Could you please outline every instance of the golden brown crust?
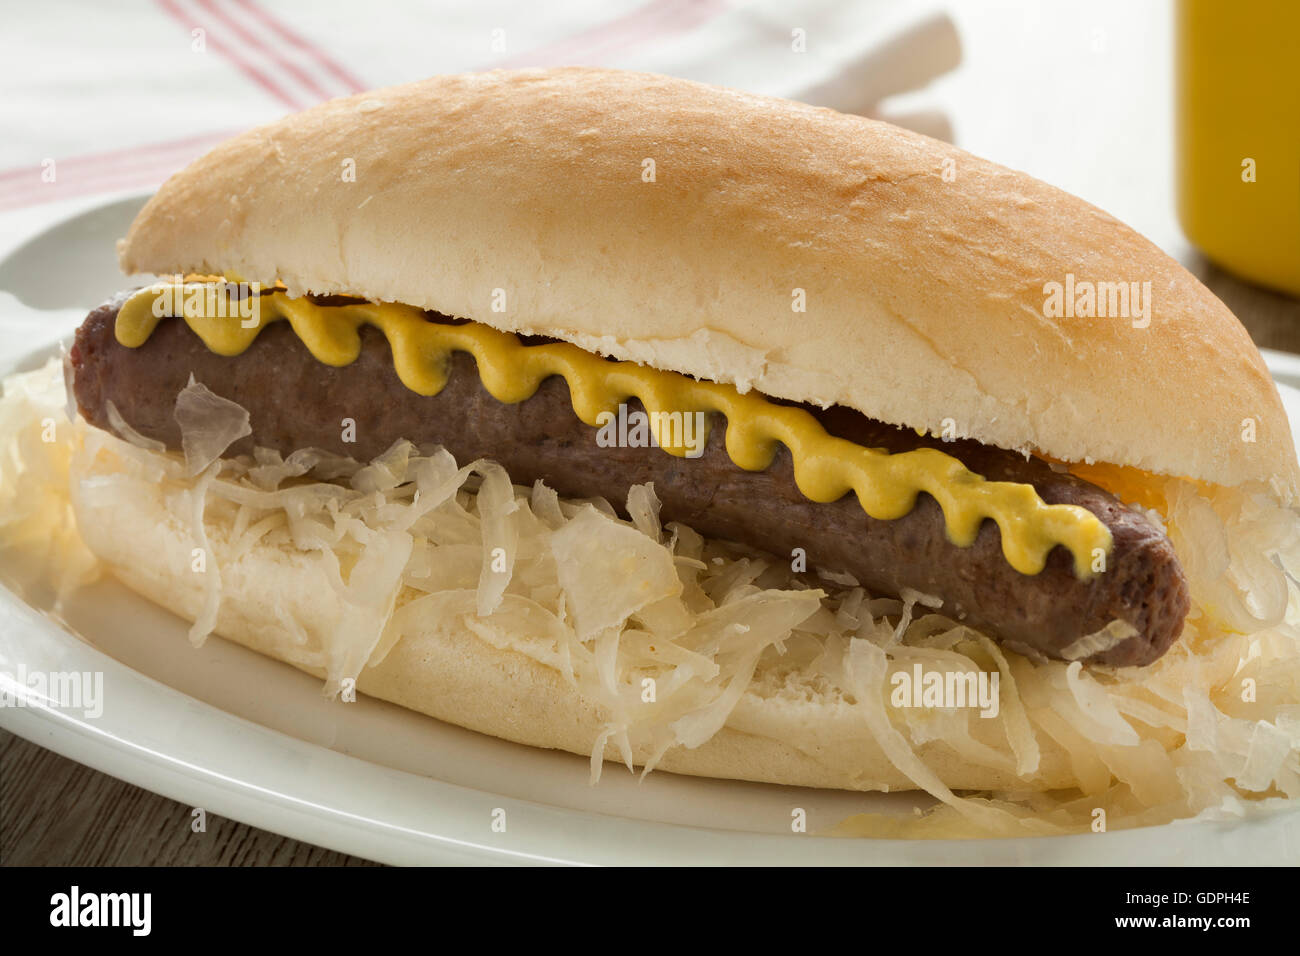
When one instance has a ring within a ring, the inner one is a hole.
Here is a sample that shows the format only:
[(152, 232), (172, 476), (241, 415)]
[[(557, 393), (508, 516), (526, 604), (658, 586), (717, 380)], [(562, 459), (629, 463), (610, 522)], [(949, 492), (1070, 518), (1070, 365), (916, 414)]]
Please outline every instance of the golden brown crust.
[[(562, 337), (590, 349), (797, 400), (843, 404), (885, 421), (938, 431), (948, 419), (958, 432), (1001, 447), (1033, 448), (1064, 461), (1100, 460), (1227, 485), (1270, 479), (1283, 499), (1297, 489), (1296, 455), (1280, 399), (1259, 353), (1231, 312), (1182, 267), (1129, 228), (1081, 199), (937, 141), (872, 120), (663, 77), (583, 68), (445, 76), (331, 102), (232, 139), (169, 180), (139, 216), (119, 250), (127, 272), (234, 272), (248, 279), (283, 280), (292, 292), (344, 292), (419, 305), (505, 328)], [(1142, 318), (1048, 318), (1046, 285), (1067, 281), (1150, 283), (1149, 324)], [(791, 310), (798, 289), (806, 299), (806, 313)]]

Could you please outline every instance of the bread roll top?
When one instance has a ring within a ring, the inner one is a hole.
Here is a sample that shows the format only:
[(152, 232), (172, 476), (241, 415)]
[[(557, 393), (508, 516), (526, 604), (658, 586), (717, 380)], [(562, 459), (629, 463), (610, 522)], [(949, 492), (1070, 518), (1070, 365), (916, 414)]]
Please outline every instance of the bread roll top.
[(845, 405), (883, 421), (1074, 461), (1102, 461), (1229, 486), (1259, 479), (1287, 502), (1297, 489), (1297, 458), (1282, 403), (1261, 356), (1234, 315), (1179, 264), (1125, 225), (1074, 196), (941, 142), (869, 119), (661, 76), (578, 68), (445, 76), (332, 101), (233, 138), (167, 181), (118, 246), (128, 273), (224, 273), (287, 286), (291, 294), (341, 293), (420, 306), (512, 331), (557, 337), (596, 352), (799, 401)]

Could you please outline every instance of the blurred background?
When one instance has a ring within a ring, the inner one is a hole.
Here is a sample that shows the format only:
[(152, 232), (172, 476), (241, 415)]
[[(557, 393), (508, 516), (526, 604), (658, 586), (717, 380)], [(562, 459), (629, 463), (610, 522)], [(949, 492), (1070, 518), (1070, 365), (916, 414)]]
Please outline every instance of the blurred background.
[[(496, 0), (357, 3), (353, 0), (67, 0), (7, 6), (0, 63), (0, 291), (41, 310), (87, 308), (121, 286), (111, 245), (145, 195), (171, 174), (227, 136), (328, 98), (442, 73), (503, 67), (599, 65), (673, 74), (880, 117), (926, 132), (1081, 196), (1134, 227), (1190, 269), (1233, 309), (1261, 347), (1300, 354), (1300, 4), (1297, 0), (1107, 0), (579, 0), (562, 4)], [(0, 735), (8, 831), (35, 834), (22, 851), (32, 863), (49, 853), (84, 862), (158, 862), (159, 819), (187, 811), (4, 734)], [(338, 856), (230, 823), (228, 838), (214, 841), (209, 862), (332, 861)], [(98, 824), (82, 836), (70, 829), (98, 816)], [(81, 276), (75, 285), (48, 280), (57, 274)], [(102, 826), (110, 814), (120, 814), (120, 828)]]

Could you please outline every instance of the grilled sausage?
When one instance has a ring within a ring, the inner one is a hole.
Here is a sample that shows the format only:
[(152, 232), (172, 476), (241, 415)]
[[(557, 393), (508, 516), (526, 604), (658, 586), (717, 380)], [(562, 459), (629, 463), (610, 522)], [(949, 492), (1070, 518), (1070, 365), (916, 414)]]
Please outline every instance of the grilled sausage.
[[(71, 355), (78, 407), (89, 423), (108, 430), (106, 407), (111, 400), (126, 422), (142, 434), (178, 449), (181, 440), (172, 407), (190, 376), (250, 411), (253, 434), (230, 448), (228, 455), (251, 451), (254, 444), (287, 453), (310, 446), (368, 461), (401, 437), (420, 445), (441, 444), (461, 463), (482, 457), (498, 461), (520, 485), (541, 479), (563, 496), (603, 496), (619, 507), (633, 484), (652, 482), (662, 505), (662, 520), (683, 522), (699, 532), (785, 556), (802, 547), (810, 565), (852, 575), (873, 592), (897, 594), (906, 587), (943, 598), (943, 612), (991, 634), (1013, 649), (1058, 658), (1072, 643), (1118, 619), (1132, 624), (1138, 634), (1084, 661), (1115, 666), (1151, 664), (1177, 639), (1190, 604), (1186, 581), (1169, 539), (1150, 520), (1095, 485), (1054, 469), (1046, 462), (972, 441), (941, 442), (870, 419), (847, 408), (809, 409), (832, 434), (869, 446), (901, 451), (928, 445), (942, 449), (990, 480), (1030, 483), (1046, 503), (1081, 505), (1109, 526), (1114, 544), (1106, 572), (1085, 581), (1075, 577), (1071, 553), (1056, 546), (1039, 575), (1022, 575), (1004, 561), (997, 524), (985, 520), (972, 547), (951, 544), (939, 505), (923, 492), (909, 515), (882, 521), (866, 516), (852, 493), (829, 505), (806, 500), (795, 485), (790, 455), (783, 447), (767, 470), (753, 473), (735, 466), (724, 449), (724, 422), (715, 415), (702, 457), (682, 460), (655, 448), (599, 447), (595, 429), (576, 418), (563, 378), (548, 378), (533, 397), (516, 404), (501, 404), (482, 387), (471, 355), (455, 353), (447, 386), (430, 398), (411, 392), (398, 380), (387, 341), (377, 329), (362, 327), (360, 358), (344, 368), (329, 367), (315, 360), (286, 323), (273, 323), (240, 356), (212, 354), (182, 320), (164, 319), (142, 347), (130, 350), (115, 341), (114, 325), (119, 299), (93, 311), (79, 330)], [(355, 443), (343, 442), (344, 418), (355, 421)]]

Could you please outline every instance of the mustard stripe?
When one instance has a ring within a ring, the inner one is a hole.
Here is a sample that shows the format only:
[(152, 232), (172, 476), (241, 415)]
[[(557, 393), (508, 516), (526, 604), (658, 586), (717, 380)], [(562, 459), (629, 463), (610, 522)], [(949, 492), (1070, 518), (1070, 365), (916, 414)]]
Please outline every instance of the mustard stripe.
[(560, 374), (568, 383), (574, 412), (593, 428), (630, 398), (641, 400), (664, 452), (683, 458), (689, 451), (681, 435), (658, 434), (662, 413), (718, 413), (727, 417), (726, 450), (735, 465), (754, 472), (769, 467), (779, 442), (791, 451), (797, 487), (810, 501), (832, 502), (853, 491), (866, 514), (885, 521), (909, 514), (920, 491), (932, 495), (943, 510), (948, 538), (959, 547), (972, 545), (985, 518), (997, 522), (1004, 556), (1017, 571), (1031, 575), (1041, 571), (1052, 548), (1061, 544), (1073, 554), (1076, 577), (1090, 578), (1094, 552), (1110, 553), (1113, 539), (1103, 521), (1077, 505), (1046, 505), (1029, 484), (987, 481), (954, 458), (930, 447), (893, 454), (829, 435), (813, 415), (804, 409), (774, 404), (753, 391), (742, 395), (732, 386), (702, 381), (626, 361), (610, 362), (566, 342), (526, 347), (516, 336), (474, 322), (454, 326), (429, 322), (421, 309), (398, 304), (361, 302), (326, 306), (275, 291), (260, 296), (254, 316), (241, 320), (237, 303), (208, 291), (213, 285), (159, 285), (136, 293), (117, 315), (116, 339), (127, 348), (143, 345), (163, 316), (180, 316), (213, 352), (230, 357), (244, 352), (267, 324), (285, 319), (316, 359), (329, 366), (347, 366), (360, 355), (360, 326), (371, 324), (386, 335), (400, 381), (419, 395), (436, 395), (446, 384), (450, 354), (461, 350), (474, 356), (482, 382), (492, 396), (503, 403), (519, 403), (532, 396), (545, 378)]

